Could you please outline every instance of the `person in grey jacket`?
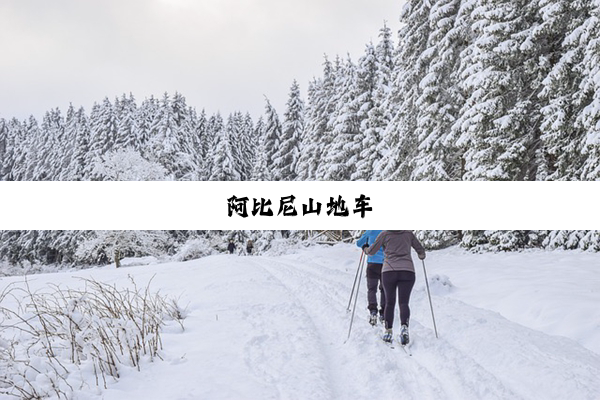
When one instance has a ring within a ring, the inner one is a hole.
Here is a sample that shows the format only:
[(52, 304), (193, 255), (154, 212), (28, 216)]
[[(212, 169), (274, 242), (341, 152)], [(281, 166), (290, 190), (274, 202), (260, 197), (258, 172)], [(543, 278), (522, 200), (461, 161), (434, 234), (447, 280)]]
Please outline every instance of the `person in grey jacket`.
[(409, 343), (408, 327), (410, 316), (409, 300), (411, 292), (415, 282), (415, 270), (411, 255), (411, 248), (415, 249), (420, 259), (424, 259), (426, 255), (423, 247), (412, 231), (408, 230), (397, 230), (393, 231), (382, 231), (371, 246), (364, 247), (364, 251), (369, 255), (374, 255), (382, 246), (384, 251), (384, 261), (382, 271), (382, 279), (386, 301), (384, 312), (385, 326), (386, 330), (383, 337), (384, 342), (392, 342), (392, 330), (394, 319), (394, 312), (397, 293), (400, 312), (401, 328), (400, 338), (401, 344), (405, 345)]

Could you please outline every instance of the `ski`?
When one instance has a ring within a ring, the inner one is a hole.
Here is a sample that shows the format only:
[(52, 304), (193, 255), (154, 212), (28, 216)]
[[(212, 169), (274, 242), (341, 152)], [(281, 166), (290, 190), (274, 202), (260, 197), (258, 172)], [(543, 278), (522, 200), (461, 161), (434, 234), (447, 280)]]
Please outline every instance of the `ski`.
[(411, 344), (405, 344), (407, 345), (402, 344), (401, 335), (398, 335), (397, 339), (392, 337), (391, 341), (387, 341), (383, 339), (385, 334), (381, 334), (383, 335), (379, 335), (379, 339), (389, 348), (393, 350), (394, 349), (396, 348), (395, 343), (399, 343), (398, 344), (407, 355), (412, 357)]
[[(406, 355), (412, 357), (412, 352), (410, 348), (410, 345), (401, 345), (400, 343), (399, 347), (402, 348), (402, 349)], [(396, 347), (394, 344), (394, 342), (389, 342), (383, 341), (383, 342), (388, 348), (392, 350), (396, 349)]]
[(401, 345), (401, 346), (404, 351), (408, 356), (412, 356), (412, 353), (408, 344), (406, 345)]

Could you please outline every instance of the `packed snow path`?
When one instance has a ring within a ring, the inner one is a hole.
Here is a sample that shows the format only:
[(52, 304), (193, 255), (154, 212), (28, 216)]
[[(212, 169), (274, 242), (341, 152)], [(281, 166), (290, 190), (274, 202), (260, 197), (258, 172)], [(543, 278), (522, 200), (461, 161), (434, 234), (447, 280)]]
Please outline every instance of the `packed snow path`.
[[(183, 333), (176, 324), (168, 325), (163, 335), (164, 361), (144, 365), (141, 372), (124, 370), (120, 381), (101, 392), (89, 389), (82, 397), (110, 399), (135, 398), (158, 399), (393, 399), (600, 399), (600, 355), (571, 339), (552, 335), (515, 323), (496, 312), (459, 300), (450, 287), (451, 279), (435, 274), (435, 254), (429, 257), (434, 307), (440, 338), (435, 338), (422, 273), (417, 269), (417, 280), (411, 301), (412, 358), (399, 348), (391, 349), (380, 340), (381, 327), (371, 327), (367, 321), (365, 281), (363, 277), (351, 338), (346, 342), (350, 317), (346, 310), (360, 254), (354, 246), (342, 245), (336, 247), (305, 250), (293, 255), (270, 257), (215, 256), (184, 263), (113, 269), (106, 268), (73, 273), (116, 284), (131, 274), (143, 282), (155, 275), (152, 286), (164, 293), (178, 296), (181, 304), (189, 308)], [(44, 275), (44, 282), (64, 280), (63, 274)], [(467, 269), (477, 271), (470, 258), (463, 260)]]

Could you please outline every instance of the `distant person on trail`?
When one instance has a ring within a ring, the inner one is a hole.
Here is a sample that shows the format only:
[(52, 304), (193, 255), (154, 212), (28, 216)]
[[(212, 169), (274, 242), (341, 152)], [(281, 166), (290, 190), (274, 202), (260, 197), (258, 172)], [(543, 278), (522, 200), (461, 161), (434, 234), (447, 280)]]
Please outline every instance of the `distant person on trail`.
[(234, 241), (233, 243), (233, 239), (230, 239), (228, 246), (228, 250), (230, 254), (233, 254), (235, 250), (236, 247)]
[[(385, 294), (383, 288), (381, 277), (384, 258), (384, 253), (382, 248), (373, 255), (369, 255), (367, 261), (367, 268), (366, 272), (367, 284), (367, 292), (368, 308), (370, 312), (370, 324), (376, 326), (379, 312), (379, 318), (383, 323), (385, 304)], [(357, 240), (356, 245), (361, 248), (374, 243), (377, 237), (383, 230), (368, 230)], [(379, 298), (380, 300), (378, 309), (377, 294), (378, 288), (380, 293)]]
[(247, 242), (246, 251), (247, 249), (247, 254), (250, 255), (252, 254), (253, 247), (253, 243), (251, 239), (250, 238)]
[(411, 255), (411, 248), (415, 248), (420, 260), (425, 259), (426, 255), (423, 247), (412, 231), (408, 230), (396, 230), (394, 231), (382, 231), (371, 246), (364, 248), (365, 254), (374, 255), (383, 247), (384, 251), (384, 262), (382, 270), (382, 278), (386, 301), (384, 310), (385, 330), (383, 337), (384, 341), (391, 343), (393, 336), (392, 330), (394, 319), (394, 311), (397, 293), (400, 312), (401, 328), (400, 337), (401, 345), (409, 344), (409, 334), (408, 330), (410, 315), (409, 301), (411, 292), (415, 282), (415, 270)]

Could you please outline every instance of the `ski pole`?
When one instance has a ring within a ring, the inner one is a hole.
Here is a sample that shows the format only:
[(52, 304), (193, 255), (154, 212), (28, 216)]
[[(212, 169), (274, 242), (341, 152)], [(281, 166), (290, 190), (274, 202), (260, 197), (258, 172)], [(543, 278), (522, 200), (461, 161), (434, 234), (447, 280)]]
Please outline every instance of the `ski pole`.
[(360, 260), (358, 265), (356, 274), (351, 293), (349, 301), (347, 306), (346, 311), (349, 312), (351, 311), (350, 308), (355, 289), (355, 288), (357, 281), (357, 280), (363, 259), (364, 252), (362, 250)]
[(348, 337), (344, 343), (347, 342), (350, 337), (354, 317), (359, 293), (361, 279), (362, 277), (362, 272), (364, 264), (364, 260), (361, 256), (361, 261), (359, 265), (359, 270), (360, 270), (358, 278), (358, 282), (354, 299), (354, 304), (353, 306), (351, 319), (348, 333)]
[(435, 335), (436, 333), (436, 338), (438, 338), (438, 334), (435, 320), (430, 291), (428, 281), (426, 270), (424, 260), (422, 260), (422, 262), (424, 273), (426, 285), (429, 301), (432, 317), (434, 327)]

